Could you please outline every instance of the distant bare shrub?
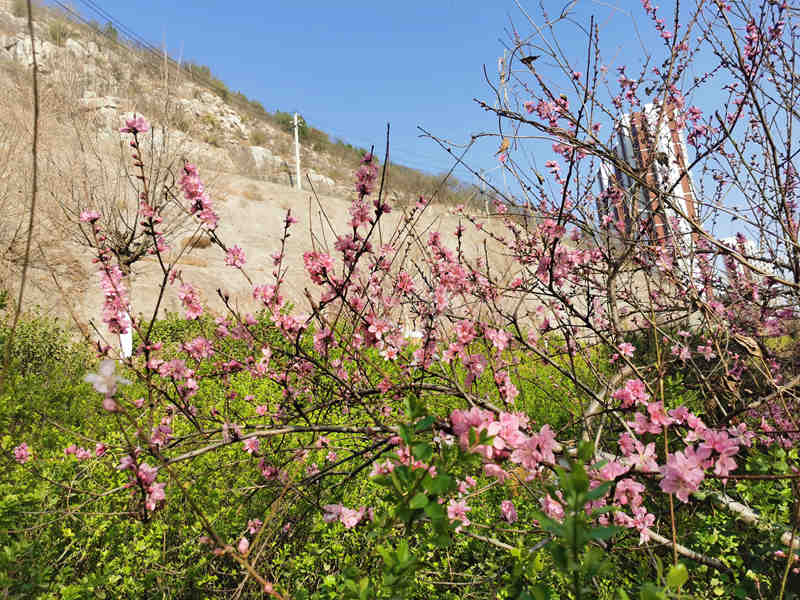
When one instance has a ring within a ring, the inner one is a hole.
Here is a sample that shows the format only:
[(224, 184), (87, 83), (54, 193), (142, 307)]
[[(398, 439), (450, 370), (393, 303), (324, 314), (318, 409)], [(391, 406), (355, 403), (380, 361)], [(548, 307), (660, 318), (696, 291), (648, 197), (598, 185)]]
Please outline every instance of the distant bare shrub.
[(27, 17), (28, 10), (26, 0), (14, 0), (11, 9), (12, 14), (16, 17)]
[(49, 38), (52, 43), (60, 47), (64, 45), (70, 34), (70, 30), (64, 22), (60, 20), (54, 20), (49, 23), (48, 34)]
[(268, 138), (266, 133), (262, 129), (254, 128), (251, 132), (250, 137), (250, 141), (251, 145), (256, 146), (264, 146), (268, 142)]
[(213, 244), (208, 236), (201, 234), (194, 234), (194, 235), (186, 237), (181, 241), (182, 248), (195, 249), (202, 249), (210, 247)]
[(208, 260), (194, 256), (188, 256), (184, 255), (180, 260), (180, 265), (186, 266), (207, 267), (209, 264)]
[(241, 192), (241, 196), (248, 200), (257, 201), (263, 201), (263, 196), (257, 186), (250, 184)]

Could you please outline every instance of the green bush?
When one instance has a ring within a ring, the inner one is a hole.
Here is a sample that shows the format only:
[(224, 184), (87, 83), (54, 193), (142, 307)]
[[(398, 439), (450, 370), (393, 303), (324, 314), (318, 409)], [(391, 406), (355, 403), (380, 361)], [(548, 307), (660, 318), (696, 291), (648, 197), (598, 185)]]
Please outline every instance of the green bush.
[[(276, 111), (273, 118), (277, 125), (285, 132), (293, 134), (294, 130), (294, 114), (278, 111)], [(301, 140), (305, 139), (308, 134), (308, 126), (304, 118), (300, 115), (298, 115), (298, 135)]]

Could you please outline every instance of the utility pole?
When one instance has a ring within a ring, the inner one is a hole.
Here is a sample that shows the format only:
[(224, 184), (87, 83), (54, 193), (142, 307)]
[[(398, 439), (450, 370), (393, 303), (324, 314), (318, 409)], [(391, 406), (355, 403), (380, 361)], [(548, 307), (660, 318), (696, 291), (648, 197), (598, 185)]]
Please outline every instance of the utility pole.
[(301, 189), (300, 172), (300, 159), (299, 136), (298, 115), (295, 111), (294, 116), (294, 130), (295, 152), (296, 171), (295, 186), (298, 190)]

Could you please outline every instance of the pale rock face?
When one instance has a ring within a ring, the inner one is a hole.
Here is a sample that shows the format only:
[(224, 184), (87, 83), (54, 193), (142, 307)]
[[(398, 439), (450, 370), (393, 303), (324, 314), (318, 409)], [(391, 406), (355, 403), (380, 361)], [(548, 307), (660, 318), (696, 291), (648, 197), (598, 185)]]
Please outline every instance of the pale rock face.
[(323, 186), (329, 188), (333, 188), (335, 185), (335, 181), (329, 177), (316, 172), (312, 170), (307, 171), (308, 176), (312, 183), (316, 186)]
[(68, 51), (78, 58), (84, 58), (89, 56), (90, 54), (87, 48), (86, 48), (79, 42), (72, 38), (66, 40), (64, 47)]
[(200, 99), (203, 105), (210, 106), (215, 106), (221, 104), (221, 99), (217, 95), (212, 93), (208, 91), (203, 91), (200, 96)]
[(239, 116), (236, 112), (225, 106), (222, 106), (216, 116), (220, 124), (224, 130), (235, 135), (243, 136), (245, 137), (249, 135), (249, 128), (244, 124)]
[(84, 97), (80, 102), (82, 106), (88, 110), (95, 110), (108, 109), (119, 110), (123, 103), (123, 100), (114, 96), (105, 96), (97, 97), (94, 92), (88, 91), (84, 93)]
[(279, 157), (275, 156), (269, 149), (257, 146), (252, 146), (249, 148), (258, 169), (269, 168), (275, 165), (280, 165), (282, 161)]
[[(26, 66), (31, 66), (33, 63), (33, 55), (31, 42), (30, 38), (22, 34), (14, 36), (6, 36), (2, 41), (2, 47), (10, 56), (14, 60)], [(39, 66), (39, 70), (45, 73), (49, 71), (48, 63), (50, 59), (54, 57), (60, 49), (49, 41), (38, 38), (35, 41), (35, 46), (37, 61)]]

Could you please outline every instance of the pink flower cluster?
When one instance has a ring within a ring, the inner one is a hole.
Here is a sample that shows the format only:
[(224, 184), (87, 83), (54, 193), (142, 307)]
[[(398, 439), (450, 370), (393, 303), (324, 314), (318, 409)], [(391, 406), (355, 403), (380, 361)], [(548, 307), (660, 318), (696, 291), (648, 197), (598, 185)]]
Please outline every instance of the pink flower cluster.
[(192, 215), (196, 215), (203, 225), (209, 230), (214, 230), (217, 226), (219, 218), (217, 214), (212, 208), (212, 204), (206, 193), (204, 185), (199, 177), (197, 169), (193, 164), (187, 163), (184, 166), (184, 173), (179, 183), (185, 197), (190, 203), (189, 209)]
[(26, 442), (23, 442), (13, 449), (14, 457), (16, 461), (20, 464), (25, 464), (31, 457), (31, 453), (28, 446)]
[(244, 251), (237, 245), (235, 245), (228, 249), (224, 261), (226, 265), (238, 268), (242, 268), (246, 262)]
[(204, 311), (202, 304), (200, 302), (198, 293), (191, 284), (185, 283), (180, 286), (178, 296), (186, 310), (186, 318), (190, 320), (196, 319), (202, 315)]
[(119, 129), (119, 133), (130, 133), (135, 135), (139, 133), (144, 133), (150, 130), (150, 125), (142, 115), (135, 115), (131, 118), (125, 119), (125, 126)]
[(643, 403), (648, 401), (650, 397), (645, 385), (640, 379), (628, 379), (625, 383), (623, 388), (616, 390), (612, 393), (612, 398), (620, 401), (623, 408), (628, 408), (638, 403)]
[(102, 319), (107, 325), (111, 333), (123, 334), (128, 332), (130, 326), (129, 313), (129, 301), (127, 291), (123, 282), (123, 274), (119, 266), (111, 263), (110, 251), (106, 249), (99, 249), (99, 257), (94, 260), (100, 263), (99, 273), (100, 277), (100, 286), (104, 296), (104, 301), (102, 311)]
[(84, 210), (80, 212), (79, 220), (80, 222), (87, 223), (91, 224), (97, 222), (101, 217), (100, 213), (96, 211)]
[(80, 447), (73, 444), (64, 449), (64, 456), (74, 456), (79, 460), (83, 461), (93, 457), (99, 457), (104, 455), (107, 449), (105, 445), (101, 443), (97, 443), (95, 447), (94, 451)]
[(370, 152), (363, 157), (360, 168), (356, 171), (355, 178), (355, 187), (358, 194), (361, 198), (372, 193), (377, 178), (378, 172), (377, 168), (373, 162), (373, 154)]
[(137, 465), (136, 461), (131, 455), (127, 455), (122, 458), (118, 467), (119, 471), (131, 470), (134, 475), (126, 486), (132, 488), (137, 485), (141, 486), (146, 495), (145, 500), (145, 506), (148, 511), (155, 511), (158, 506), (166, 499), (165, 492), (166, 483), (155, 482), (159, 468), (150, 466), (145, 462)]
[(327, 524), (339, 520), (347, 530), (353, 528), (357, 525), (366, 517), (373, 521), (374, 517), (373, 509), (362, 506), (358, 509), (347, 508), (341, 504), (331, 504), (323, 506), (323, 519)]
[[(452, 431), (458, 437), (460, 446), (465, 450), (479, 454), (489, 461), (500, 461), (506, 459), (525, 468), (534, 477), (543, 463), (552, 465), (556, 462), (554, 452), (561, 449), (550, 426), (545, 424), (538, 433), (527, 435), (528, 417), (521, 413), (500, 412), (498, 420), (493, 412), (475, 407), (467, 411), (453, 410), (450, 416)], [(489, 475), (504, 480), (508, 475), (498, 464), (487, 463), (483, 469)], [(484, 432), (491, 438), (488, 444), (472, 446), (470, 440), (470, 431), (474, 437)]]
[(315, 251), (303, 253), (303, 259), (305, 267), (312, 281), (317, 284), (323, 284), (327, 275), (332, 274), (333, 266), (333, 258), (328, 254)]

